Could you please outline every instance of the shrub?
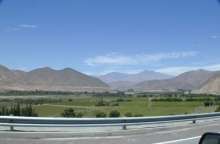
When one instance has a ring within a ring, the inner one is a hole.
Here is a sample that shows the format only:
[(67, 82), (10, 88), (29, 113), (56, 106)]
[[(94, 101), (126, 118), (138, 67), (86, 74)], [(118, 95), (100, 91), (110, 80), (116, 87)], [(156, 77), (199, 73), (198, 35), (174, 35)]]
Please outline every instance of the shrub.
[(119, 98), (115, 101), (118, 102), (131, 102), (133, 100), (129, 99)]
[(100, 101), (99, 101), (94, 105), (97, 106), (109, 106), (109, 103), (102, 100)]
[(124, 102), (124, 99), (123, 98), (119, 98), (115, 101), (120, 102)]
[(124, 114), (126, 115), (124, 116), (128, 117), (132, 117), (133, 116), (131, 112), (128, 112)]
[(157, 102), (159, 101), (160, 103), (160, 101), (165, 102), (180, 102), (184, 100), (180, 98), (156, 98), (151, 100)]
[(143, 117), (143, 115), (141, 114), (135, 114), (134, 117)]
[(213, 106), (214, 104), (214, 102), (212, 101), (205, 101), (204, 104), (205, 107)]
[(76, 117), (76, 114), (73, 108), (68, 108), (67, 110), (66, 108), (62, 114), (63, 117)]
[(119, 103), (112, 103), (111, 106), (119, 106)]
[(112, 110), (109, 114), (109, 117), (120, 117), (120, 112), (116, 110)]
[(215, 111), (216, 112), (220, 112), (220, 107), (219, 105)]
[(106, 117), (107, 116), (106, 113), (102, 112), (97, 112), (96, 115), (97, 119), (98, 118)]
[(76, 115), (76, 117), (80, 118), (83, 117), (84, 114), (82, 112), (78, 112)]

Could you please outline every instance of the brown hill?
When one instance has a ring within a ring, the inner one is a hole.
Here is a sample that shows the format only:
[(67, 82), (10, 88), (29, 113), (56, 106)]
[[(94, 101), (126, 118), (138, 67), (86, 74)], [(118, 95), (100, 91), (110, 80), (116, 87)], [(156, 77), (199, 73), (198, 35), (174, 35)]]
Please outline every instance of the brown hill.
[(201, 93), (214, 94), (220, 94), (220, 73), (219, 73), (215, 75), (208, 80), (197, 92)]
[(56, 91), (104, 91), (109, 90), (109, 88), (107, 84), (98, 79), (84, 74), (69, 68), (68, 68), (61, 70), (55, 70), (48, 68), (49, 67), (36, 69), (29, 72), (26, 72), (18, 70), (11, 70), (4, 66), (0, 66), (0, 90), (35, 90)]
[(163, 90), (170, 91), (175, 91), (179, 89), (190, 90), (197, 89), (203, 85), (208, 79), (214, 75), (215, 75), (216, 72), (212, 72), (203, 70), (195, 70), (197, 71), (192, 71), (184, 73), (176, 77), (170, 79), (164, 80), (158, 80), (148, 81), (142, 82), (136, 85), (135, 84), (135, 89), (143, 91), (165, 91)]

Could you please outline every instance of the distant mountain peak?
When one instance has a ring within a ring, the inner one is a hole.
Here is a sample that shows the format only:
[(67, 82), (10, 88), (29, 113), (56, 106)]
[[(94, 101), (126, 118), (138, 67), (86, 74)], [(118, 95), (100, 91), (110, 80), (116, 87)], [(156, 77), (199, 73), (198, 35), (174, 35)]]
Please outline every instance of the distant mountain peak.
[(107, 75), (127, 75), (127, 73), (117, 72), (109, 72), (111, 73), (107, 73), (102, 76)]
[(0, 70), (9, 71), (9, 69), (7, 67), (0, 64)]
[(120, 90), (120, 88), (124, 88), (123, 89), (129, 86), (131, 87), (131, 86), (143, 81), (155, 80), (159, 80), (171, 78), (172, 76), (165, 74), (153, 71), (147, 70), (137, 73), (133, 74), (131, 74), (116, 72), (107, 73), (107, 74), (99, 76), (99, 80), (100, 79), (105, 82), (109, 84), (112, 88), (116, 88), (117, 90), (117, 86)]
[(68, 72), (79, 72), (71, 68), (65, 68), (59, 71)]
[(46, 72), (55, 71), (55, 70), (49, 67), (43, 67), (35, 69), (34, 69), (29, 72)]

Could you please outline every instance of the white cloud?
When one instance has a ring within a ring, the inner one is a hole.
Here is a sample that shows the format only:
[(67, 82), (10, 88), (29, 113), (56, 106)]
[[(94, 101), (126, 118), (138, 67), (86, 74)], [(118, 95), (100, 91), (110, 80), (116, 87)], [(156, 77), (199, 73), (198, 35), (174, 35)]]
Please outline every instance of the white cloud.
[(20, 24), (22, 25), (18, 25), (18, 27), (23, 28), (37, 28), (37, 25), (24, 24)]
[(197, 55), (198, 53), (199, 52), (192, 51), (189, 51), (185, 52), (175, 52), (165, 53), (149, 54), (140, 55), (139, 58), (141, 60), (144, 62), (160, 61), (162, 60), (171, 59), (176, 59), (188, 57), (192, 57)]
[(108, 69), (110, 70), (96, 71), (84, 71), (84, 73), (88, 75), (92, 75), (96, 76), (103, 75), (113, 72), (118, 72), (128, 74), (136, 74), (141, 72), (145, 70), (141, 69), (125, 69), (127, 70), (121, 69)]
[(91, 66), (98, 65), (130, 65), (137, 64), (137, 61), (136, 60), (131, 58), (132, 57), (127, 56), (112, 54), (107, 54), (109, 55), (97, 56), (93, 58), (89, 58), (85, 60), (85, 63)]
[(178, 67), (170, 67), (158, 69), (155, 71), (168, 74), (173, 75), (178, 75), (185, 72), (198, 69), (197, 67), (180, 66)]
[(137, 65), (146, 64), (152, 62), (158, 62), (164, 60), (175, 59), (179, 59), (183, 58), (196, 56), (198, 53), (199, 52), (192, 51), (189, 51), (185, 52), (173, 52), (165, 53), (147, 54), (143, 54), (129, 55), (131, 56), (125, 55), (116, 54), (114, 53), (100, 56), (92, 57), (94, 58), (89, 58), (85, 60), (85, 63), (90, 66), (101, 65)]
[(194, 66), (196, 67), (190, 66), (184, 66), (174, 67), (170, 67), (158, 69), (155, 71), (168, 74), (173, 75), (178, 75), (185, 72), (195, 70), (202, 69), (212, 71), (216, 71), (220, 70), (220, 64), (216, 64), (214, 65), (198, 66), (199, 67)]
[(214, 64), (216, 65), (211, 65), (203, 67), (203, 69), (214, 71), (216, 71), (220, 70), (220, 64)]
[(8, 32), (18, 31), (28, 29), (34, 29), (38, 27), (37, 25), (23, 24), (19, 24), (21, 25), (11, 26), (7, 27), (6, 30)]
[(209, 36), (211, 37), (209, 38), (216, 39), (220, 38), (220, 36), (216, 35), (211, 35), (213, 36)]

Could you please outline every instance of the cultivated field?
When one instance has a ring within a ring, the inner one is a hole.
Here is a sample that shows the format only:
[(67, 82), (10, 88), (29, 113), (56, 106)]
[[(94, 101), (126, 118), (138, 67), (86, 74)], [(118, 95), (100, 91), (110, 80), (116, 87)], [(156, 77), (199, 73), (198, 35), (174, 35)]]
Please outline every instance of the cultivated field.
[[(12, 105), (16, 105), (18, 102), (21, 106), (23, 105), (31, 103), (33, 110), (38, 116), (53, 117), (57, 117), (64, 116), (63, 112), (72, 109), (74, 113), (73, 117), (108, 117), (112, 111), (116, 111), (120, 113), (120, 116), (156, 116), (165, 115), (186, 114), (195, 113), (210, 112), (214, 112), (218, 107), (218, 101), (215, 101), (213, 97), (208, 98), (203, 96), (197, 96), (194, 98), (190, 97), (169, 97), (169, 98), (161, 96), (159, 97), (146, 97), (133, 95), (125, 96), (90, 96), (85, 94), (80, 96), (74, 95), (47, 95), (35, 96), (31, 95), (25, 96), (0, 96), (0, 105), (8, 107)], [(206, 101), (212, 102), (211, 104), (205, 105)], [(68, 112), (65, 116), (72, 117)], [(114, 117), (118, 117), (118, 115)]]

